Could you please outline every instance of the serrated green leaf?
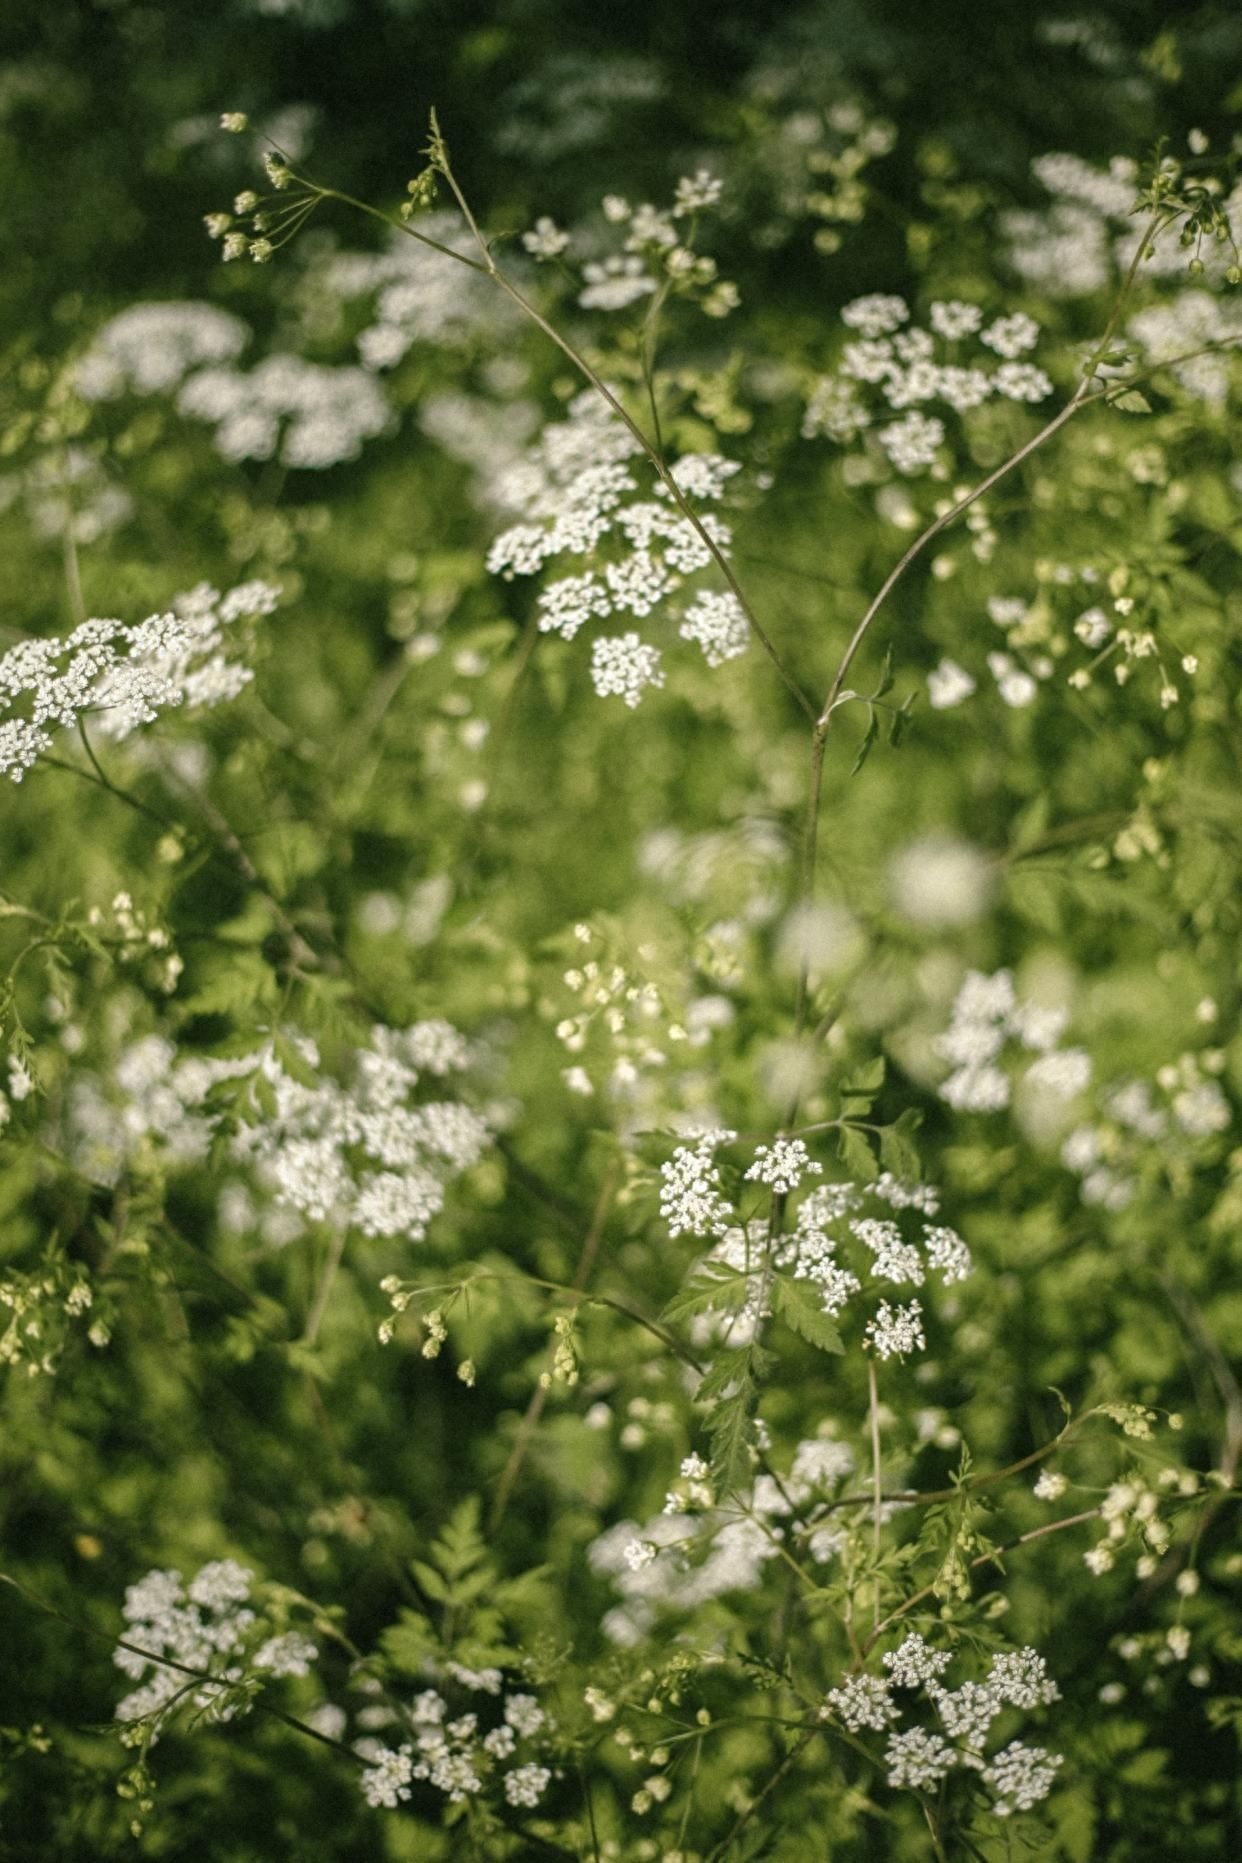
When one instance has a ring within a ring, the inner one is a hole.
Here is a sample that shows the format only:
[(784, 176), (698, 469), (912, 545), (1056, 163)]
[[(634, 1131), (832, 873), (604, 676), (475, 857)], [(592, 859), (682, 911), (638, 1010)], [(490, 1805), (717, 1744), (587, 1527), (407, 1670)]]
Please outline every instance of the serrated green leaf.
[(735, 1387), (746, 1384), (750, 1378), (752, 1351), (748, 1346), (724, 1351), (717, 1354), (696, 1389), (696, 1399), (706, 1403), (731, 1395)]
[(751, 1475), (750, 1451), (755, 1436), (751, 1411), (753, 1391), (750, 1383), (719, 1405), (706, 1421), (711, 1441), (710, 1463), (713, 1480), (718, 1492), (723, 1495), (749, 1482)]
[(864, 1135), (855, 1128), (842, 1126), (838, 1135), (838, 1155), (853, 1178), (866, 1182), (872, 1181), (877, 1176), (877, 1169), (871, 1149)]
[(922, 1123), (922, 1112), (915, 1108), (907, 1108), (893, 1125), (883, 1128), (880, 1134), (880, 1156), (883, 1166), (895, 1176), (909, 1180), (917, 1180), (921, 1173), (921, 1158), (912, 1136)]
[(673, 1323), (690, 1318), (709, 1310), (733, 1312), (744, 1303), (749, 1283), (749, 1277), (720, 1263), (709, 1263), (699, 1270), (691, 1281), (670, 1299), (659, 1316), (666, 1323)]
[(893, 649), (891, 644), (886, 647), (882, 662), (877, 684), (872, 695), (875, 698), (882, 698), (891, 690), (894, 683), (893, 656)]
[(774, 1306), (786, 1324), (803, 1339), (823, 1351), (840, 1355), (845, 1349), (836, 1321), (823, 1310), (822, 1297), (811, 1282), (779, 1278), (774, 1280), (772, 1289)]
[(884, 1082), (886, 1070), (886, 1060), (881, 1054), (873, 1058), (854, 1071), (842, 1085), (841, 1091), (845, 1094), (874, 1094), (881, 1088)]
[(410, 1562), (410, 1569), (421, 1590), (429, 1597), (438, 1602), (447, 1604), (449, 1600), (449, 1588), (445, 1580), (434, 1568), (422, 1561), (415, 1560)]

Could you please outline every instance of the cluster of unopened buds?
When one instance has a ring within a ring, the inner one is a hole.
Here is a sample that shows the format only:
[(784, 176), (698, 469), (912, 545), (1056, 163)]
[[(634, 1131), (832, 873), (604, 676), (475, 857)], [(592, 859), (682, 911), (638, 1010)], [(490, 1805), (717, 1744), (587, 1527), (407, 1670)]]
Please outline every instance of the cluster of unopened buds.
[(575, 1339), (575, 1328), (572, 1314), (562, 1313), (556, 1315), (553, 1324), (553, 1356), (551, 1369), (541, 1374), (540, 1384), (543, 1389), (548, 1389), (556, 1382), (571, 1388), (577, 1384), (579, 1379), (579, 1367)]
[[(321, 198), (319, 192), (294, 174), (287, 161), (277, 152), (266, 152), (261, 160), (273, 193), (262, 196), (247, 188), (235, 197), (231, 211), (215, 211), (204, 216), (209, 237), (222, 241), (222, 256), (226, 262), (248, 257), (255, 263), (268, 263), (278, 248), (294, 236)], [(221, 128), (237, 135), (247, 130), (250, 122), (244, 113), (225, 113), (220, 120)]]

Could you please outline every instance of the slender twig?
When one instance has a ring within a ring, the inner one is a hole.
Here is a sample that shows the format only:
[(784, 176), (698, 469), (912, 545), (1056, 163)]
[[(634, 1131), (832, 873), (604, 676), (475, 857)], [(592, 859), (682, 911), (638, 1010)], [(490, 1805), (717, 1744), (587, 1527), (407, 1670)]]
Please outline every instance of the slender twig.
[[(534, 1389), (522, 1418), (509, 1456), (499, 1479), (489, 1519), (489, 1529), (494, 1534), (501, 1524), (531, 1442), (547, 1401), (550, 1386), (540, 1381)], [(602, 1239), (620, 1176), (620, 1162), (614, 1158), (606, 1169), (593, 1215), (584, 1242), (571, 1287), (576, 1294), (586, 1289)]]
[(331, 1237), (324, 1265), (307, 1317), (299, 1344), (308, 1348), (315, 1346), (328, 1305), (333, 1285), (343, 1257), (347, 1230), (338, 1223)]
[(750, 1820), (761, 1805), (777, 1787), (821, 1730), (819, 1723), (811, 1726), (790, 1751), (757, 1796), (739, 1816), (727, 1835), (707, 1854), (706, 1863), (720, 1863)]

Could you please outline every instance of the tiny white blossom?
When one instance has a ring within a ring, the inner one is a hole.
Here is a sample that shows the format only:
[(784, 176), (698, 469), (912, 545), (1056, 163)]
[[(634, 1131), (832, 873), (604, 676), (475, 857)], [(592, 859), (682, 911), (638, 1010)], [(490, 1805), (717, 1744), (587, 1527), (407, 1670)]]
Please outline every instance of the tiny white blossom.
[(919, 1633), (910, 1632), (896, 1650), (884, 1653), (882, 1663), (889, 1671), (893, 1686), (908, 1688), (925, 1687), (928, 1683), (936, 1681), (953, 1659), (950, 1652), (933, 1650)]
[(547, 215), (537, 218), (533, 229), (522, 235), (522, 244), (529, 253), (539, 261), (553, 259), (566, 250), (570, 243), (570, 235), (558, 227), (552, 219)]
[(749, 626), (740, 604), (732, 592), (719, 593), (703, 591), (687, 611), (679, 629), (682, 638), (695, 641), (700, 647), (708, 666), (714, 668), (747, 652), (750, 642)]
[(595, 640), (592, 652), (591, 675), (596, 692), (601, 696), (620, 696), (630, 709), (637, 707), (646, 691), (664, 686), (664, 675), (660, 665), (661, 655), (658, 649), (643, 643), (636, 632), (629, 632), (622, 636), (604, 637)]
[(941, 1736), (916, 1727), (905, 1732), (891, 1735), (885, 1750), (885, 1760), (888, 1767), (888, 1784), (895, 1789), (925, 1790), (937, 1785), (958, 1762), (957, 1755)]
[(852, 1734), (866, 1728), (880, 1733), (899, 1718), (899, 1711), (891, 1696), (890, 1685), (881, 1678), (867, 1675), (859, 1675), (850, 1678), (827, 1694), (826, 1703)]
[(1003, 357), (1012, 359), (1031, 349), (1039, 339), (1040, 327), (1033, 319), (1024, 313), (1017, 313), (1011, 316), (999, 318), (983, 331), (980, 338), (981, 342)]
[(982, 314), (978, 306), (957, 300), (933, 301), (930, 307), (929, 318), (933, 331), (947, 340), (955, 340), (975, 333), (981, 326)]
[(810, 1159), (805, 1143), (800, 1139), (777, 1139), (772, 1146), (762, 1145), (757, 1148), (753, 1161), (745, 1173), (746, 1179), (767, 1184), (778, 1194), (786, 1194), (798, 1188), (804, 1174), (821, 1175), (823, 1166)]
[(518, 1807), (532, 1808), (538, 1805), (551, 1778), (551, 1773), (547, 1768), (534, 1764), (527, 1764), (511, 1770), (504, 1778), (504, 1794), (509, 1804)]
[(867, 1323), (865, 1330), (882, 1359), (924, 1349), (926, 1343), (921, 1320), (922, 1308), (920, 1302), (913, 1300), (902, 1306), (890, 1307), (888, 1301), (881, 1302), (873, 1319)]
[(1002, 1817), (1010, 1815), (1014, 1810), (1027, 1811), (1047, 1797), (1052, 1788), (1062, 1758), (1035, 1747), (1027, 1747), (1018, 1742), (1013, 1742), (1000, 1752), (983, 1768), (982, 1778), (995, 1795), (994, 1814)]
[(909, 308), (903, 299), (894, 295), (872, 294), (854, 300), (844, 306), (841, 312), (842, 321), (848, 326), (859, 330), (866, 338), (878, 338), (893, 332), (909, 320)]
[(714, 206), (719, 202), (723, 191), (723, 183), (704, 168), (699, 168), (692, 177), (683, 177), (677, 183), (674, 196), (673, 217), (681, 217)]
[(952, 659), (943, 658), (927, 678), (928, 700), (933, 710), (945, 710), (954, 708), (962, 703), (976, 692), (976, 683), (972, 676)]

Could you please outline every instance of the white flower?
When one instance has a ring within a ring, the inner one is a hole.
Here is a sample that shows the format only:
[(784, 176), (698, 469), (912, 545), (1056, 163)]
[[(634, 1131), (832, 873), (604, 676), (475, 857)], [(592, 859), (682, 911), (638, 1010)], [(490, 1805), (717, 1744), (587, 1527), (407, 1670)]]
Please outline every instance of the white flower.
[(929, 318), (933, 331), (947, 340), (956, 340), (974, 333), (978, 330), (982, 321), (982, 314), (978, 306), (957, 300), (933, 301), (930, 307)]
[(1083, 1090), (1090, 1081), (1092, 1070), (1091, 1059), (1082, 1048), (1073, 1048), (1045, 1053), (1029, 1069), (1025, 1079), (1032, 1085), (1044, 1088), (1060, 1097), (1071, 1098)]
[(732, 1141), (737, 1134), (727, 1131), (719, 1131), (699, 1139), (693, 1147), (679, 1147), (661, 1169), (660, 1209), (672, 1237), (685, 1233), (702, 1236), (722, 1236), (735, 1217), (732, 1207), (719, 1190), (720, 1174), (713, 1157), (715, 1149)]
[(892, 860), (889, 877), (895, 905), (901, 914), (915, 924), (935, 928), (964, 925), (979, 920), (989, 906), (994, 884), (994, 864), (983, 851), (965, 841), (941, 834), (932, 834), (905, 845)]
[(772, 1146), (762, 1145), (757, 1148), (753, 1161), (745, 1173), (746, 1179), (767, 1184), (778, 1194), (786, 1194), (796, 1189), (805, 1174), (822, 1174), (822, 1165), (810, 1160), (805, 1143), (800, 1139), (777, 1139)]
[(535, 1697), (529, 1694), (517, 1693), (506, 1697), (504, 1708), (504, 1720), (522, 1737), (531, 1737), (545, 1724), (546, 1716)]
[(909, 309), (904, 300), (896, 296), (880, 294), (872, 294), (851, 301), (841, 311), (841, 319), (847, 326), (860, 330), (866, 338), (881, 337), (894, 331), (909, 320)]
[(695, 641), (700, 647), (708, 666), (714, 668), (747, 652), (750, 644), (750, 629), (740, 603), (732, 592), (718, 593), (703, 590), (688, 610), (679, 628), (681, 638)]
[(938, 710), (952, 709), (961, 704), (976, 691), (976, 683), (972, 676), (952, 659), (943, 658), (927, 679), (928, 699), (932, 708)]
[(592, 572), (583, 575), (565, 578), (547, 585), (538, 597), (539, 619), (538, 624), (541, 631), (555, 631), (569, 641), (588, 619), (606, 617), (613, 612), (612, 599), (608, 591)]
[(826, 1702), (852, 1734), (866, 1728), (880, 1732), (899, 1718), (899, 1711), (892, 1699), (889, 1684), (879, 1677), (858, 1674), (827, 1694)]
[(1004, 1703), (997, 1690), (988, 1685), (968, 1681), (954, 1691), (948, 1691), (935, 1682), (929, 1683), (927, 1691), (934, 1703), (946, 1732), (973, 1753), (981, 1750), (993, 1721), (1002, 1712)]
[(682, 217), (716, 205), (720, 200), (724, 184), (704, 168), (699, 168), (692, 177), (683, 177), (677, 183), (674, 196), (673, 217)]
[(1017, 313), (1011, 316), (999, 318), (981, 333), (980, 341), (1005, 358), (1014, 358), (1034, 347), (1040, 336), (1040, 326), (1030, 317), (1023, 313)]
[(1002, 1817), (1010, 1815), (1014, 1810), (1027, 1811), (1047, 1797), (1055, 1781), (1056, 1773), (1062, 1758), (1035, 1747), (1026, 1747), (1018, 1742), (1013, 1742), (1000, 1752), (983, 1768), (982, 1778), (995, 1795), (994, 1814)]
[(882, 1359), (924, 1349), (926, 1343), (921, 1321), (922, 1307), (916, 1299), (904, 1305), (891, 1308), (886, 1300), (881, 1302), (873, 1319), (868, 1322), (865, 1331), (873, 1342), (877, 1352)]
[(987, 656), (987, 663), (997, 683), (998, 690), (1003, 702), (1014, 708), (1025, 708), (1035, 699), (1038, 689), (1036, 682), (1028, 673), (1017, 667), (1009, 654), (993, 652)]
[(539, 261), (552, 259), (564, 252), (570, 243), (570, 235), (559, 228), (549, 216), (541, 216), (536, 220), (534, 228), (522, 235), (522, 243), (526, 250)]
[(89, 401), (109, 400), (127, 392), (143, 396), (176, 388), (190, 371), (208, 364), (228, 363), (243, 349), (251, 334), (245, 323), (210, 303), (142, 303), (130, 306), (103, 325), (74, 369), (74, 384)]
[(945, 435), (944, 425), (939, 419), (912, 412), (902, 420), (879, 430), (878, 439), (895, 467), (904, 474), (913, 474), (934, 463), (937, 450), (943, 442)]
[(1068, 1490), (1068, 1479), (1062, 1474), (1046, 1469), (1040, 1473), (1033, 1486), (1033, 1492), (1038, 1499), (1050, 1501), (1058, 1499)]
[(376, 1745), (367, 1755), (368, 1763), (361, 1777), (361, 1789), (368, 1804), (374, 1808), (394, 1809), (400, 1803), (410, 1799), (414, 1769), (412, 1751), (407, 1745), (396, 1751)]
[(608, 563), (605, 568), (605, 577), (614, 606), (618, 609), (627, 610), (640, 618), (646, 616), (666, 595), (670, 587), (669, 573), (664, 564), (643, 550), (637, 550), (619, 563)]
[(995, 391), (1004, 397), (1015, 401), (1033, 403), (1043, 400), (1052, 392), (1053, 384), (1044, 371), (1032, 365), (1015, 362), (1005, 362), (994, 374), (992, 381)]
[(660, 667), (661, 655), (659, 650), (642, 642), (637, 632), (629, 632), (622, 636), (600, 638), (593, 643), (591, 675), (596, 692), (601, 696), (620, 696), (631, 710), (640, 703), (645, 691), (664, 686), (664, 674)]
[(940, 1226), (924, 1228), (924, 1245), (930, 1262), (941, 1274), (946, 1285), (965, 1279), (973, 1270), (973, 1261), (968, 1247), (952, 1228)]
[[(691, 497), (713, 500), (720, 498), (728, 480), (741, 469), (740, 463), (717, 454), (685, 454), (676, 461), (671, 469), (671, 475), (681, 491)], [(665, 495), (665, 487), (659, 486), (660, 495)]]
[(898, 1284), (907, 1283), (920, 1286), (925, 1278), (923, 1263), (917, 1249), (905, 1243), (895, 1221), (861, 1217), (849, 1223), (851, 1233), (872, 1252), (871, 1274), (876, 1278)]
[(318, 1653), (315, 1644), (299, 1633), (289, 1632), (269, 1639), (257, 1650), (253, 1660), (256, 1668), (266, 1670), (277, 1676), (296, 1677), (306, 1676)]
[(895, 1789), (925, 1790), (934, 1786), (958, 1763), (957, 1755), (940, 1736), (916, 1727), (906, 1732), (891, 1735), (885, 1750), (885, 1760), (888, 1767), (888, 1784)]
[(882, 1657), (883, 1664), (889, 1671), (893, 1686), (906, 1688), (925, 1687), (928, 1683), (936, 1681), (952, 1660), (951, 1653), (932, 1649), (921, 1635), (911, 1631), (895, 1651), (887, 1652)]
[(1026, 1710), (1048, 1705), (1060, 1698), (1060, 1689), (1047, 1675), (1045, 1659), (1035, 1650), (1028, 1646), (1014, 1652), (1000, 1652), (993, 1656), (988, 1681), (1005, 1703)]
[(656, 290), (656, 280), (646, 271), (642, 258), (631, 255), (615, 255), (602, 262), (587, 263), (583, 273), (587, 285), (578, 298), (579, 307), (586, 309), (623, 310)]
[(551, 1778), (551, 1773), (547, 1768), (534, 1764), (526, 1764), (509, 1772), (504, 1779), (505, 1796), (510, 1805), (531, 1808), (538, 1805)]

